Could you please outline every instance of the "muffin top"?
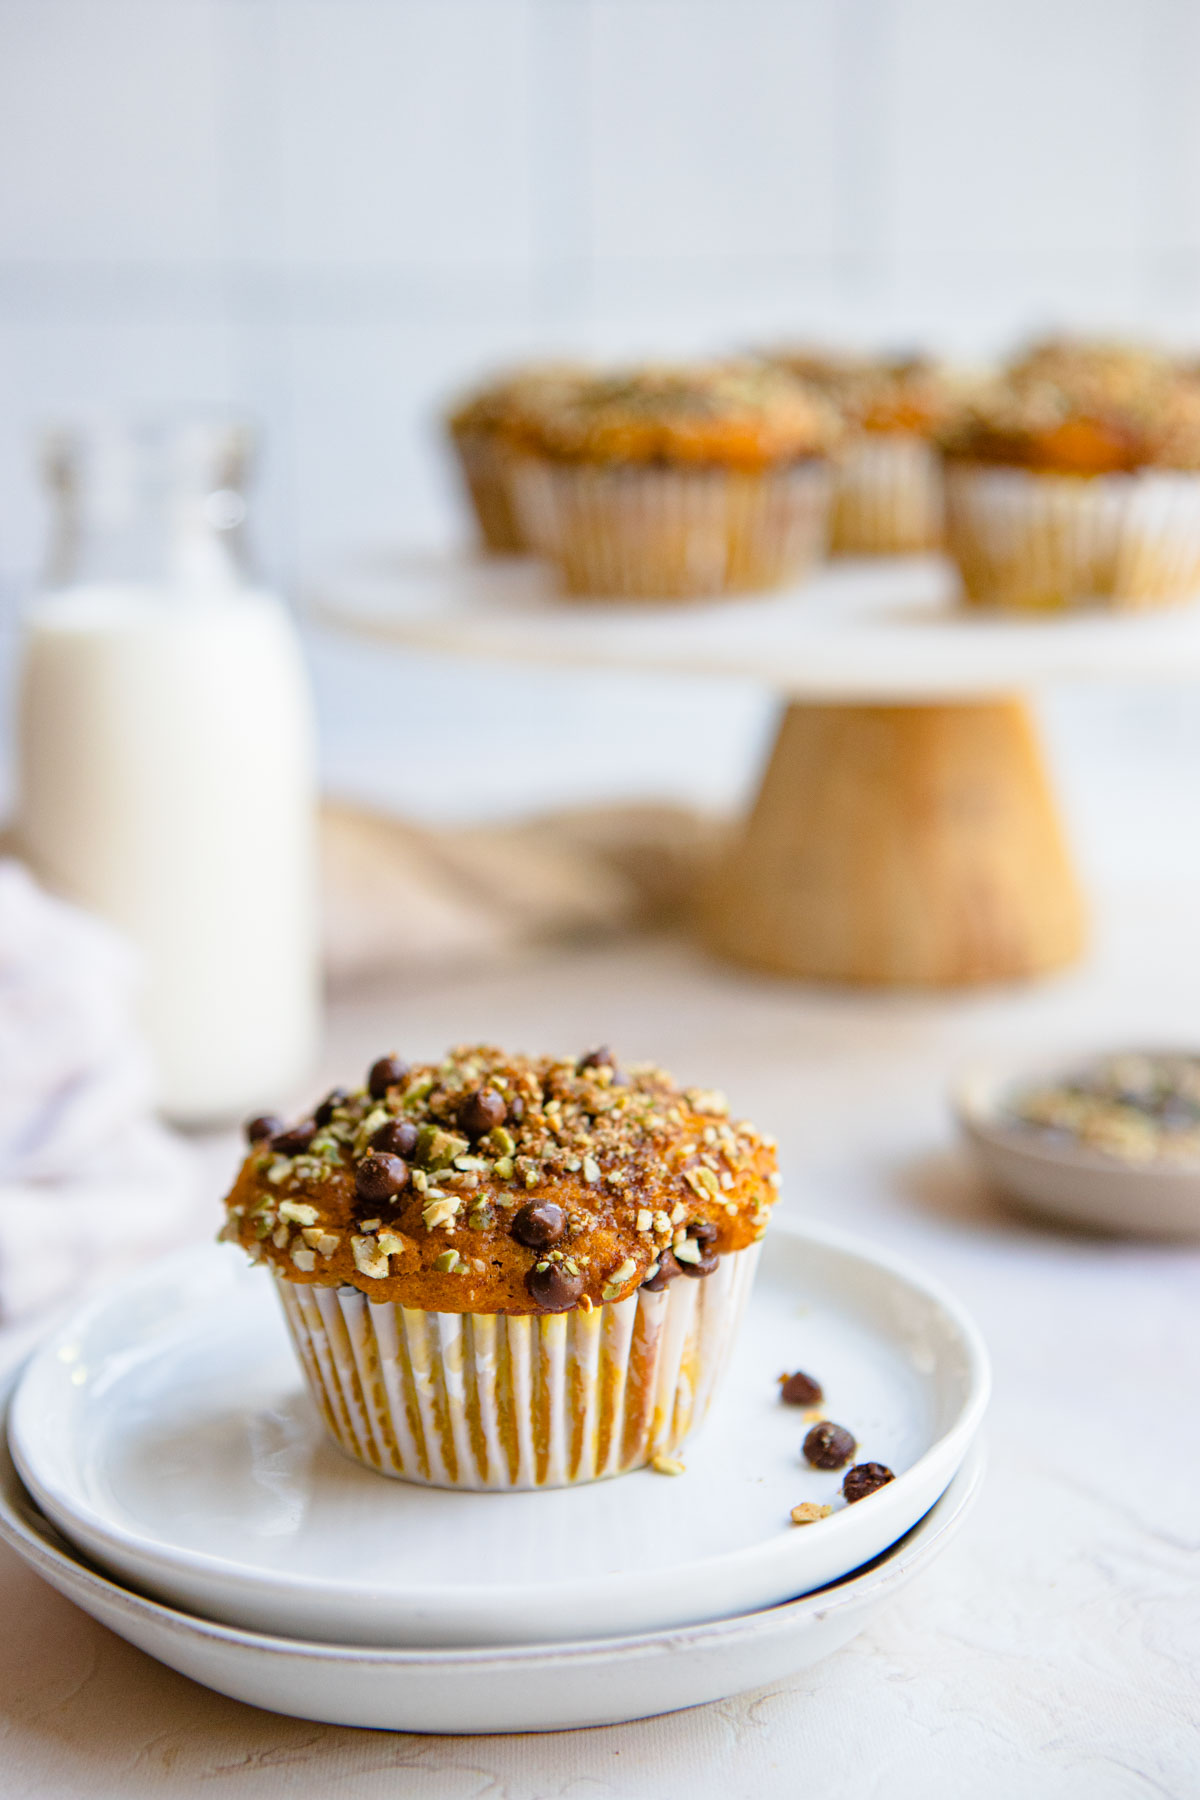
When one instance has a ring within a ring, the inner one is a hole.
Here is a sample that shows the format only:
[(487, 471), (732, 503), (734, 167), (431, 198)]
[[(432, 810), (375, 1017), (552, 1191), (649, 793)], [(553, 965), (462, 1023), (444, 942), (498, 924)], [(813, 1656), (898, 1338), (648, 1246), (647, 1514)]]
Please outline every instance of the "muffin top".
[(591, 378), (584, 366), (563, 361), (533, 364), (500, 373), (460, 396), (446, 415), (446, 424), (454, 435), (497, 434), (519, 431), (527, 406), (547, 403), (570, 392)]
[(948, 454), (982, 462), (1020, 466), (1044, 472), (1084, 475), (1128, 471), (1152, 465), (1184, 469), (1200, 468), (1200, 382), (1161, 353), (1140, 346), (1055, 339), (1034, 345), (973, 396), (943, 440)]
[(666, 1073), (647, 1063), (620, 1068), (606, 1049), (569, 1059), (509, 1055), (489, 1045), (455, 1049), (440, 1063), (410, 1065), (391, 1055), (374, 1063), (364, 1089), (331, 1092), (310, 1117), (289, 1128), (270, 1118), (250, 1122), (251, 1149), (226, 1202), (225, 1236), (293, 1282), (358, 1288), (369, 1297), (431, 1311), (520, 1314), (583, 1310), (626, 1297), (644, 1283), (656, 1291), (678, 1276), (701, 1278), (715, 1270), (720, 1255), (746, 1247), (761, 1237), (779, 1184), (774, 1144), (744, 1122), (730, 1122), (726, 1101), (717, 1092), (678, 1087)]
[(749, 361), (632, 368), (596, 377), (567, 394), (551, 395), (533, 404), (522, 421), (527, 448), (560, 461), (633, 464), (706, 464), (751, 469), (824, 455), (836, 445), (841, 426), (835, 410), (819, 393), (780, 370)]
[(829, 399), (849, 425), (866, 432), (930, 435), (948, 425), (958, 413), (960, 385), (941, 364), (923, 356), (871, 357), (811, 348), (783, 348), (770, 354), (767, 360), (820, 391)]

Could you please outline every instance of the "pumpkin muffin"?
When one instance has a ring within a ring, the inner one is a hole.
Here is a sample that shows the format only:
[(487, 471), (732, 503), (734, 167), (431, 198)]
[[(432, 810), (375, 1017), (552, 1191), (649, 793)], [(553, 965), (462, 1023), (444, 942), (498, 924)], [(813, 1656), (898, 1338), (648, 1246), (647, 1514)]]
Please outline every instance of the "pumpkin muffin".
[(838, 462), (830, 544), (834, 554), (903, 554), (937, 549), (943, 541), (944, 511), (942, 468), (936, 438), (952, 421), (959, 403), (960, 383), (935, 361), (921, 357), (871, 357), (800, 348), (777, 350), (767, 359), (822, 392), (838, 410), (847, 428)]
[(302, 1122), (251, 1121), (251, 1149), (228, 1199), (225, 1235), (270, 1268), (313, 1397), (339, 1447), (380, 1473), (439, 1486), (498, 1489), (562, 1486), (620, 1473), (672, 1454), (706, 1411), (746, 1300), (778, 1178), (773, 1143), (744, 1123), (732, 1123), (720, 1094), (678, 1086), (653, 1065), (618, 1067), (607, 1049), (577, 1059), (532, 1058), (484, 1046), (455, 1049), (441, 1063), (409, 1065), (392, 1055), (375, 1062), (364, 1089), (334, 1091)]
[(531, 406), (523, 417), (514, 491), (521, 528), (533, 547), (555, 563), (567, 594), (629, 599), (683, 600), (775, 588), (798, 578), (825, 552), (832, 481), (829, 457), (841, 433), (836, 412), (821, 395), (781, 371), (750, 363), (647, 366), (609, 374)]
[(944, 439), (947, 468), (948, 541), (970, 603), (1034, 610), (1056, 610), (1097, 603), (1119, 610), (1151, 607), (1186, 599), (1200, 590), (1200, 382), (1159, 352), (1135, 346), (1053, 340), (1032, 347), (972, 398)]
[(525, 405), (571, 387), (582, 378), (582, 370), (570, 364), (545, 364), (519, 369), (500, 375), (460, 397), (444, 419), (484, 550), (494, 554), (520, 554), (529, 548), (518, 522), (512, 499), (512, 444), (519, 431)]

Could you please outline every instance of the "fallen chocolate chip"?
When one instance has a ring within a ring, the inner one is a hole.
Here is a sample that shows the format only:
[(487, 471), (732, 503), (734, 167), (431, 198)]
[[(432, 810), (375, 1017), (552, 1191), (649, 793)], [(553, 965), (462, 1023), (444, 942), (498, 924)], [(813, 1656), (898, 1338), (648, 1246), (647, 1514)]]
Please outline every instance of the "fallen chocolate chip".
[(510, 1228), (511, 1234), (520, 1244), (533, 1249), (549, 1248), (560, 1240), (568, 1227), (564, 1210), (552, 1202), (526, 1204), (515, 1214)]
[(271, 1148), (280, 1154), (289, 1156), (299, 1154), (308, 1148), (317, 1130), (315, 1120), (309, 1119), (274, 1135), (271, 1140)]
[(497, 1090), (485, 1087), (465, 1097), (459, 1106), (457, 1116), (459, 1126), (470, 1138), (479, 1138), (505, 1123), (507, 1112), (505, 1100)]
[(244, 1133), (248, 1143), (253, 1144), (275, 1137), (285, 1129), (285, 1122), (276, 1115), (261, 1115), (247, 1121), (244, 1127)]
[(581, 1072), (586, 1069), (606, 1067), (612, 1069), (616, 1067), (616, 1060), (609, 1046), (601, 1046), (590, 1051), (580, 1058), (576, 1068)]
[(418, 1129), (412, 1121), (405, 1119), (393, 1119), (381, 1126), (372, 1137), (371, 1143), (373, 1150), (406, 1158), (412, 1155), (418, 1140)]
[(823, 1390), (820, 1384), (807, 1374), (798, 1371), (781, 1377), (781, 1398), (787, 1405), (806, 1406), (818, 1403), (823, 1399)]
[(848, 1430), (830, 1421), (822, 1421), (811, 1428), (803, 1441), (803, 1454), (813, 1467), (830, 1471), (841, 1468), (852, 1458), (857, 1442)]
[(360, 1198), (370, 1201), (385, 1200), (402, 1191), (409, 1181), (408, 1164), (400, 1156), (384, 1153), (377, 1153), (366, 1156), (356, 1169), (356, 1192)]
[(681, 1258), (678, 1259), (679, 1269), (682, 1274), (694, 1279), (704, 1278), (715, 1272), (719, 1264), (719, 1256), (714, 1252), (703, 1248), (698, 1261), (692, 1261)]
[(670, 1281), (681, 1273), (681, 1266), (671, 1250), (667, 1248), (659, 1257), (656, 1272), (641, 1284), (643, 1288), (651, 1292), (659, 1292), (666, 1288)]
[(317, 1108), (314, 1114), (314, 1118), (318, 1127), (322, 1127), (328, 1124), (332, 1118), (335, 1108), (342, 1104), (348, 1096), (346, 1090), (341, 1088), (334, 1088), (326, 1097)]
[(372, 1065), (368, 1075), (368, 1090), (372, 1098), (383, 1099), (390, 1088), (402, 1082), (409, 1072), (409, 1064), (397, 1055), (389, 1055), (380, 1058)]
[(706, 1245), (715, 1241), (719, 1234), (719, 1227), (711, 1221), (698, 1221), (687, 1226), (688, 1235), (694, 1238), (700, 1245)]
[(580, 1274), (572, 1274), (556, 1262), (531, 1268), (526, 1277), (527, 1289), (533, 1299), (543, 1311), (560, 1312), (568, 1310), (576, 1304), (583, 1292), (585, 1278)]
[(869, 1462), (856, 1465), (847, 1472), (842, 1485), (842, 1491), (847, 1503), (855, 1503), (896, 1479), (893, 1472), (881, 1463)]

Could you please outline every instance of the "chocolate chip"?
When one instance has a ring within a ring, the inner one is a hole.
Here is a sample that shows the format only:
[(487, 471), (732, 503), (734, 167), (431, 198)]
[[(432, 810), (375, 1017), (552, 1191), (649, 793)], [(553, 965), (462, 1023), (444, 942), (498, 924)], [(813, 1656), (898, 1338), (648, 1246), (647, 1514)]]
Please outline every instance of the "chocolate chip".
[(551, 1248), (564, 1234), (567, 1227), (566, 1213), (558, 1205), (548, 1202), (527, 1204), (516, 1213), (511, 1224), (511, 1234), (520, 1244), (533, 1249)]
[(244, 1133), (248, 1143), (253, 1144), (275, 1137), (285, 1129), (285, 1122), (276, 1115), (261, 1115), (247, 1121), (244, 1127)]
[(680, 1272), (684, 1275), (694, 1279), (704, 1278), (715, 1272), (719, 1263), (719, 1256), (711, 1250), (702, 1249), (699, 1260), (694, 1262), (682, 1258), (678, 1259)]
[(359, 1197), (369, 1201), (383, 1201), (402, 1191), (409, 1181), (409, 1169), (405, 1161), (397, 1155), (381, 1153), (366, 1156), (356, 1169), (356, 1190)]
[(290, 1156), (299, 1154), (308, 1148), (317, 1130), (315, 1120), (309, 1119), (276, 1134), (271, 1140), (271, 1148), (280, 1154)]
[(831, 1470), (842, 1468), (851, 1458), (856, 1447), (855, 1439), (848, 1430), (830, 1421), (823, 1421), (813, 1426), (803, 1441), (803, 1454), (812, 1466), (820, 1469)]
[(671, 1250), (667, 1248), (659, 1257), (656, 1272), (642, 1283), (642, 1287), (651, 1292), (659, 1292), (666, 1288), (670, 1281), (681, 1273), (681, 1266)]
[(322, 1127), (328, 1124), (332, 1118), (335, 1109), (343, 1103), (348, 1097), (345, 1089), (335, 1087), (326, 1097), (317, 1108), (314, 1114), (314, 1118), (318, 1127)]
[(459, 1127), (471, 1138), (483, 1137), (493, 1129), (504, 1124), (507, 1116), (507, 1108), (504, 1098), (497, 1090), (486, 1087), (465, 1097), (459, 1106), (457, 1116)]
[(381, 1126), (372, 1137), (371, 1144), (374, 1150), (405, 1158), (410, 1157), (416, 1146), (419, 1134), (416, 1125), (408, 1119), (393, 1119)]
[(842, 1491), (847, 1503), (855, 1503), (886, 1485), (895, 1479), (893, 1472), (883, 1464), (873, 1462), (855, 1465), (847, 1472), (842, 1485)]
[(526, 1276), (527, 1289), (533, 1299), (543, 1311), (560, 1312), (568, 1310), (576, 1304), (583, 1292), (585, 1278), (580, 1274), (572, 1274), (556, 1262), (533, 1267)]
[(390, 1088), (402, 1082), (409, 1072), (409, 1064), (395, 1054), (379, 1058), (372, 1066), (368, 1075), (368, 1091), (373, 1099), (383, 1099)]
[(579, 1072), (592, 1068), (606, 1067), (612, 1069), (616, 1066), (615, 1058), (609, 1046), (601, 1046), (588, 1052), (579, 1059), (577, 1066)]
[(798, 1371), (781, 1377), (781, 1398), (786, 1404), (798, 1406), (808, 1406), (823, 1401), (823, 1390), (820, 1384), (807, 1374)]
[(687, 1233), (702, 1245), (707, 1245), (715, 1241), (719, 1234), (719, 1227), (711, 1221), (698, 1221), (687, 1225)]

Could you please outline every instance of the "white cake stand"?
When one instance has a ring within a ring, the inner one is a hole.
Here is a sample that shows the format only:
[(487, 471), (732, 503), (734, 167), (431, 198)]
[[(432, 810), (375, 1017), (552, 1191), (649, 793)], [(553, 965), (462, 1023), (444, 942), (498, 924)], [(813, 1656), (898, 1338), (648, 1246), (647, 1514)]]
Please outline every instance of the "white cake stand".
[(797, 590), (757, 598), (672, 606), (564, 600), (547, 569), (531, 559), (396, 554), (362, 561), (319, 583), (313, 606), (324, 623), (368, 637), (481, 658), (756, 679), (780, 694), (783, 716), (758, 795), (704, 898), (701, 927), (711, 946), (740, 960), (795, 976), (866, 983), (955, 985), (1034, 974), (1073, 961), (1085, 942), (1085, 911), (1024, 693), (1061, 681), (1195, 680), (1200, 674), (1200, 608), (1121, 616), (1094, 612), (1038, 619), (957, 610), (953, 571), (937, 557), (834, 562)]

